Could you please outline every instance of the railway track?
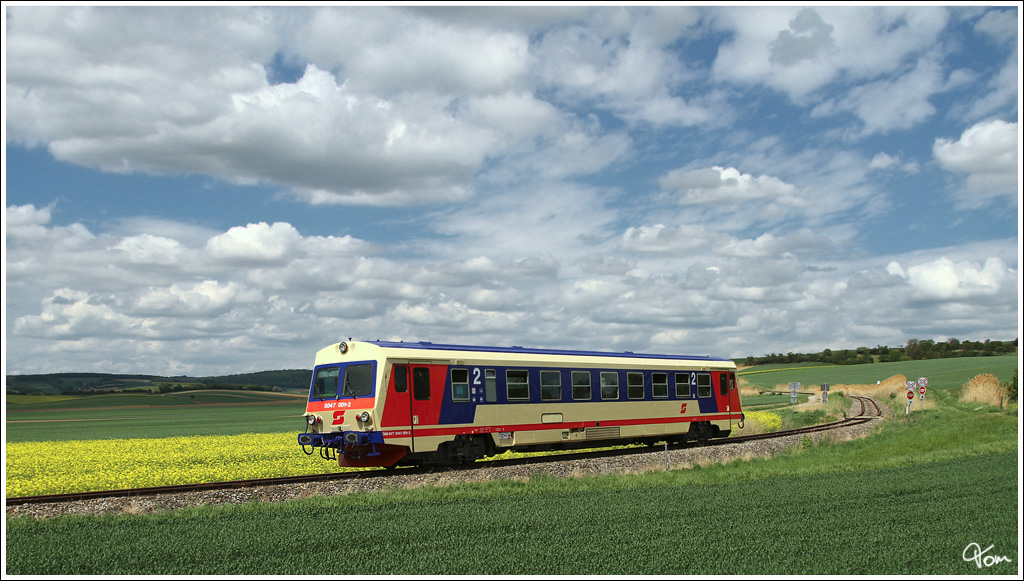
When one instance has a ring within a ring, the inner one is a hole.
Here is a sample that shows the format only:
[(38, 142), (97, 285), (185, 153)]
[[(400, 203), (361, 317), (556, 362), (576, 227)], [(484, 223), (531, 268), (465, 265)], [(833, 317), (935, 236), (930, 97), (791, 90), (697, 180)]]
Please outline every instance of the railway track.
[[(404, 468), (397, 471), (387, 470), (375, 470), (217, 482), (84, 492), (6, 498), (6, 506), (31, 504), (62, 503), (86, 500), (122, 497), (135, 498), (168, 494), (247, 488), (263, 486), (366, 479), (387, 478), (394, 473), (411, 474), (429, 474), (439, 471), (455, 471), (485, 468), (495, 468), (569, 461), (577, 459), (592, 459), (616, 457), (649, 452), (656, 447), (639, 448), (600, 449), (505, 460), (482, 460), (469, 465), (464, 465), (427, 468)], [(666, 450), (676, 450), (695, 446), (718, 446), (760, 440), (772, 439), (824, 431), (865, 423), (882, 416), (876, 401), (866, 397), (850, 396), (859, 402), (860, 408), (858, 413), (842, 420), (801, 428), (754, 435), (714, 439), (695, 443), (667, 446)]]

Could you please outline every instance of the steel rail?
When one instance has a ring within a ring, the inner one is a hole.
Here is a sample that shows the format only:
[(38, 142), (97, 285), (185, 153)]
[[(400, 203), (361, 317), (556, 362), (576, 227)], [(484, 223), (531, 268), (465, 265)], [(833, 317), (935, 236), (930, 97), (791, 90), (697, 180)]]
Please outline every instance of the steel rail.
[[(393, 470), (369, 470), (367, 471), (347, 472), (201, 483), (68, 493), (5, 498), (7, 506), (31, 504), (57, 503), (119, 497), (140, 497), (174, 493), (182, 493), (215, 490), (225, 490), (263, 486), (368, 478), (385, 478), (397, 472)], [(483, 460), (466, 465), (402, 468), (400, 474), (424, 474), (439, 470), (450, 471), (484, 468), (491, 468), (571, 460), (610, 457), (640, 453), (650, 453), (654, 445), (643, 448), (591, 449), (585, 451), (503, 460)], [(861, 411), (855, 416), (823, 424), (767, 433), (699, 441), (699, 446), (714, 446), (785, 437), (828, 430), (865, 423), (881, 416), (880, 409), (870, 397), (851, 396), (860, 402)], [(679, 450), (694, 446), (688, 443), (667, 446), (672, 450)], [(869, 413), (867, 402), (875, 408)]]

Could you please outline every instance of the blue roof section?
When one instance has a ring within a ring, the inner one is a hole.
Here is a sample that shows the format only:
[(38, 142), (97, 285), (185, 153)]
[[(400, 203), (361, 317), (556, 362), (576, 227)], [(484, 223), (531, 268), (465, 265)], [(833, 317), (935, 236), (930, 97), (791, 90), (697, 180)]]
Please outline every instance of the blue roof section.
[(671, 355), (624, 352), (607, 352), (526, 348), (517, 346), (507, 347), (478, 346), (443, 344), (436, 344), (428, 342), (365, 341), (383, 348), (421, 349), (426, 350), (455, 350), (460, 351), (517, 354), (548, 355), (633, 358), (660, 359), (670, 360), (679, 359), (685, 359), (709, 361), (732, 361), (728, 359), (705, 356)]

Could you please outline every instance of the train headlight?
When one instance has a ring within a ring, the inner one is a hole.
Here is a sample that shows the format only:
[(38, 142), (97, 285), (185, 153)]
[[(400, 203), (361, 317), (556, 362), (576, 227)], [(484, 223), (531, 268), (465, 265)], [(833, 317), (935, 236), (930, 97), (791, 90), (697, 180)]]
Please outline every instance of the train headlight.
[(369, 421), (370, 419), (370, 415), (367, 411), (363, 411), (359, 416), (360, 421), (364, 422), (365, 423)]
[(312, 426), (312, 425), (316, 424), (319, 420), (318, 416), (313, 415), (309, 415), (308, 417), (307, 415), (307, 423)]
[(344, 341), (340, 343), (339, 344), (338, 348), (341, 354), (345, 354), (349, 351), (349, 346), (346, 341), (345, 343)]

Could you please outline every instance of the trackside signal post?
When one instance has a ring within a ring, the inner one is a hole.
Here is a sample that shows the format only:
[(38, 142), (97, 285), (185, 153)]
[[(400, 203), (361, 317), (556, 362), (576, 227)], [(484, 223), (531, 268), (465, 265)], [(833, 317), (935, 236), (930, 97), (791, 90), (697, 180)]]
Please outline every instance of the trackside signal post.
[(791, 403), (793, 406), (793, 413), (796, 414), (795, 406), (797, 402), (797, 395), (800, 388), (800, 382), (790, 382), (789, 386), (791, 394)]
[(828, 395), (829, 389), (829, 384), (821, 384), (820, 389), (821, 387), (823, 406), (823, 410), (827, 410)]
[(909, 415), (909, 412), (914, 402), (915, 396), (915, 392), (919, 391), (921, 403), (923, 404), (925, 397), (928, 380), (926, 377), (922, 377), (915, 381), (910, 381), (906, 382), (907, 398), (908, 399), (907, 403), (906, 414)]

